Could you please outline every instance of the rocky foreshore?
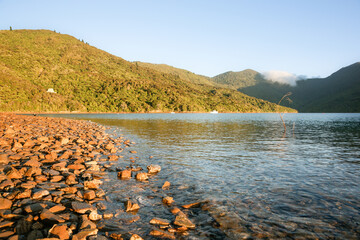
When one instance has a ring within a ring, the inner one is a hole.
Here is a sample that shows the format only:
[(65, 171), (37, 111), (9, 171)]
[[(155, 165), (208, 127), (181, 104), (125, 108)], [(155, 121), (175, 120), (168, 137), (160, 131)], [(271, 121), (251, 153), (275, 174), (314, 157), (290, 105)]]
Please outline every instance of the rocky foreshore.
[[(121, 161), (120, 153), (127, 147), (131, 145), (131, 141), (121, 138), (113, 138), (105, 133), (105, 127), (88, 121), (18, 115), (12, 114), (0, 114), (0, 239), (103, 239), (127, 239), (136, 240), (143, 239), (135, 232), (121, 233), (99, 228), (99, 221), (115, 217), (113, 212), (107, 209), (106, 204), (109, 200), (107, 194), (101, 187), (108, 173), (116, 161)], [(174, 239), (178, 236), (186, 235), (188, 230), (196, 228), (193, 223), (181, 209), (171, 206), (174, 200), (166, 195), (162, 200), (174, 217), (170, 220), (158, 218), (154, 218), (148, 223), (155, 226), (148, 235), (161, 238)], [(149, 165), (146, 172), (138, 167), (127, 166), (123, 169), (117, 169), (119, 181), (134, 178), (139, 181), (146, 181), (154, 175), (161, 171), (161, 167), (157, 165)], [(138, 203), (128, 199), (121, 208), (126, 212), (136, 212), (142, 207)], [(199, 205), (199, 203), (182, 206), (185, 209)], [(164, 182), (163, 189), (169, 188), (170, 182)]]

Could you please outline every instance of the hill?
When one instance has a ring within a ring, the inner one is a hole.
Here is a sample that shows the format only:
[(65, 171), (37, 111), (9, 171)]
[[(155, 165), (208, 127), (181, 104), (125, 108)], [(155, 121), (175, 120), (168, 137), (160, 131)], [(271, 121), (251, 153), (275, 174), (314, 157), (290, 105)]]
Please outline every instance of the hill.
[(359, 62), (343, 68), (326, 78), (308, 79), (298, 81), (296, 86), (287, 85), (265, 80), (260, 73), (252, 70), (246, 70), (239, 72), (227, 72), (214, 77), (212, 80), (217, 83), (221, 83), (223, 87), (225, 84), (230, 88), (235, 89), (250, 96), (276, 103), (288, 92), (292, 92), (291, 98), (294, 102), (290, 105), (286, 102), (282, 102), (286, 106), (290, 106), (301, 112), (360, 112), (360, 62)]
[[(47, 30), (1, 30), (0, 38), (0, 111), (72, 111), (95, 112), (147, 112), (160, 111), (164, 112), (175, 111), (185, 112), (194, 111), (208, 112), (215, 109), (224, 112), (270, 112), (279, 109), (276, 104), (254, 98), (230, 89), (224, 89), (209, 85), (202, 85), (196, 84), (192, 81), (183, 80), (179, 75), (161, 72), (129, 62), (84, 43), (71, 36), (57, 33)], [(280, 107), (279, 111), (293, 111), (295, 110)], [(58, 93), (48, 93), (47, 88), (52, 88)]]

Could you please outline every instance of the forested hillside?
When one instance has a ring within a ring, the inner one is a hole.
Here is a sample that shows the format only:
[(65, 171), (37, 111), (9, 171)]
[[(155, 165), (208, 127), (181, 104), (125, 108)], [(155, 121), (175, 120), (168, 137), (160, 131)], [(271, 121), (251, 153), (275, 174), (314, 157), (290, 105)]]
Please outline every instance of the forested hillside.
[[(207, 112), (215, 109), (224, 112), (268, 112), (277, 111), (278, 105), (251, 97), (233, 90), (204, 84), (200, 85), (183, 79), (177, 74), (161, 72), (132, 63), (91, 46), (71, 36), (62, 34), (47, 30), (19, 30), (9, 31), (1, 30), (0, 35), (0, 111), (72, 111), (95, 112), (151, 112), (158, 111), (165, 112), (174, 111), (185, 112), (196, 111)], [(56, 93), (47, 93), (48, 88), (53, 88)], [(295, 111), (287, 108), (280, 108), (279, 111)]]

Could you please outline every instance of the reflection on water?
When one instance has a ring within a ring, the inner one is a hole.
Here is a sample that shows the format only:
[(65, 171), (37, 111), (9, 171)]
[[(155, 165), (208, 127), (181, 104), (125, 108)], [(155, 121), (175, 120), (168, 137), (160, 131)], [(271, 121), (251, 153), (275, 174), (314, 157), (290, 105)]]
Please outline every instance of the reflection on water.
[[(206, 208), (230, 239), (249, 237), (256, 238), (304, 238), (311, 239), (346, 238), (355, 239), (360, 237), (360, 114), (286, 114), (284, 118), (288, 125), (288, 130), (285, 136), (277, 114), (155, 114), (109, 114), (107, 115), (85, 115), (73, 116), (98, 122), (105, 125), (121, 128), (123, 133), (139, 143), (138, 150), (140, 158), (145, 159), (150, 155), (156, 155), (153, 161), (162, 166), (164, 170), (158, 177), (159, 182), (169, 178), (176, 188), (172, 193), (175, 199), (182, 199), (190, 202), (204, 200), (209, 201)], [(185, 191), (180, 189), (188, 187)]]

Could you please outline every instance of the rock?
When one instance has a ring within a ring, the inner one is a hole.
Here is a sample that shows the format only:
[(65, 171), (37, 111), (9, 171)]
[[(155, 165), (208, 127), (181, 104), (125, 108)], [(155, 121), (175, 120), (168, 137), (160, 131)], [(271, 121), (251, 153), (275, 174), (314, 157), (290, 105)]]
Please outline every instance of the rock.
[(84, 183), (84, 187), (87, 189), (95, 189), (95, 190), (99, 188), (99, 187), (102, 183), (102, 181), (98, 179), (96, 179), (89, 181), (85, 181)]
[(130, 151), (130, 153), (135, 154), (138, 152), (136, 151)]
[(125, 169), (127, 170), (124, 170), (120, 172), (118, 172), (118, 177), (123, 180), (130, 179), (131, 177), (131, 173), (133, 172), (129, 169)]
[(32, 181), (27, 181), (29, 182), (25, 182), (20, 185), (22, 187), (20, 188), (30, 189), (34, 188), (37, 184), (36, 182)]
[(78, 232), (80, 233), (78, 233), (74, 235), (73, 234), (72, 240), (86, 240), (87, 237), (90, 236), (96, 235), (98, 233), (98, 229), (85, 229), (80, 231)]
[(127, 202), (126, 200), (125, 206), (126, 212), (135, 211), (140, 209), (140, 206), (136, 203), (134, 203), (129, 200)]
[(139, 235), (135, 234), (133, 234), (130, 239), (131, 240), (143, 240)]
[(60, 239), (69, 239), (72, 233), (72, 230), (70, 229), (65, 225), (59, 225), (55, 224), (49, 231), (50, 234)]
[(85, 215), (81, 215), (81, 222), (80, 229), (94, 229), (96, 228), (96, 224), (89, 220), (87, 216)]
[(27, 205), (24, 209), (27, 213), (31, 213), (36, 214), (44, 210), (47, 206), (46, 204), (40, 203), (34, 203), (36, 204)]
[(159, 237), (164, 238), (172, 239), (176, 239), (174, 234), (164, 231), (158, 230), (152, 230), (150, 233), (151, 236)]
[(7, 154), (0, 154), (0, 164), (8, 164), (9, 163), (8, 156)]
[(50, 194), (48, 190), (40, 190), (38, 191), (33, 193), (32, 198), (33, 199), (39, 199), (43, 198), (43, 197), (48, 195)]
[(62, 218), (50, 212), (49, 210), (45, 209), (41, 212), (40, 217), (41, 220), (51, 224), (52, 223), (62, 223), (66, 221)]
[(14, 222), (8, 221), (2, 221), (4, 222), (0, 222), (0, 229), (13, 226), (14, 224)]
[(165, 196), (162, 200), (163, 203), (169, 206), (170, 205), (174, 202), (173, 198), (168, 196), (166, 198)]
[(17, 219), (23, 216), (21, 216), (21, 215), (13, 213), (9, 210), (0, 210), (0, 217), (2, 217), (4, 219)]
[(15, 234), (13, 231), (3, 231), (5, 232), (1, 232), (0, 235), (0, 239), (5, 239)]
[(68, 169), (77, 170), (84, 170), (85, 168), (85, 166), (81, 164), (71, 164), (67, 166)]
[(122, 239), (121, 234), (116, 233), (112, 233), (110, 236), (111, 239), (118, 240), (123, 240), (123, 237)]
[(179, 211), (181, 212), (178, 212), (175, 219), (174, 224), (179, 226), (188, 228), (193, 229), (195, 228), (195, 224), (192, 223), (183, 212)]
[(202, 202), (194, 202), (196, 203), (192, 203), (185, 205), (181, 206), (186, 209), (198, 207), (200, 207), (201, 203)]
[(31, 229), (32, 224), (32, 220), (30, 219), (23, 218), (18, 221), (16, 226), (15, 229), (17, 233), (18, 234), (22, 235), (28, 233)]
[(147, 167), (149, 175), (150, 174), (155, 174), (161, 171), (161, 167), (158, 165), (151, 165)]
[(65, 182), (67, 185), (73, 185), (78, 183), (76, 180), (76, 176), (71, 174), (72, 175), (68, 175)]
[(42, 165), (43, 164), (38, 161), (33, 159), (32, 160), (28, 160), (24, 165), (24, 166), (37, 167), (41, 167)]
[(96, 196), (95, 191), (91, 190), (87, 190), (89, 191), (85, 191), (83, 195), (83, 198), (87, 200), (93, 200)]
[(116, 161), (120, 158), (118, 156), (114, 155), (110, 155), (109, 157), (108, 155), (108, 160), (111, 161)]
[(32, 226), (31, 228), (34, 230), (40, 230), (44, 228), (44, 224), (43, 224), (39, 222), (35, 222)]
[(157, 218), (153, 218), (150, 222), (150, 224), (159, 225), (161, 225), (168, 226), (170, 223), (171, 222), (165, 219)]
[(95, 207), (92, 206), (86, 203), (80, 202), (72, 202), (71, 205), (72, 205), (72, 209), (76, 212), (81, 214), (85, 214), (87, 211), (91, 211), (95, 210)]
[(52, 182), (60, 182), (63, 178), (63, 176), (52, 176), (51, 180), (49, 181)]
[(113, 213), (112, 213), (108, 211), (107, 211), (103, 213), (103, 218), (105, 219), (109, 219), (113, 218)]
[(107, 208), (105, 204), (101, 202), (100, 202), (96, 204), (96, 207), (100, 210), (106, 210)]
[(50, 208), (49, 211), (52, 213), (57, 213), (65, 210), (66, 208), (66, 207), (60, 204), (56, 205)]
[(148, 180), (148, 174), (146, 173), (138, 173), (136, 176), (136, 180), (140, 181), (144, 181)]
[(27, 189), (23, 190), (24, 191), (18, 193), (15, 198), (15, 199), (19, 199), (30, 198), (31, 196), (31, 191), (30, 189)]
[(93, 221), (97, 221), (101, 219), (102, 219), (102, 215), (98, 214), (97, 210), (93, 210), (89, 215), (89, 219)]
[(63, 145), (70, 143), (69, 142), (69, 138), (63, 137), (61, 137), (60, 140), (60, 144)]
[(14, 187), (14, 185), (13, 181), (9, 179), (5, 179), (2, 183), (1, 181), (0, 188), (1, 189), (3, 189), (7, 187)]
[(9, 236), (8, 240), (19, 240), (19, 238), (20, 240), (19, 235), (14, 235), (10, 237)]
[(171, 184), (169, 183), (171, 182), (166, 181), (165, 182), (162, 187), (162, 189), (169, 189)]
[(6, 174), (6, 176), (10, 179), (21, 179), (23, 177), (18, 170), (12, 167), (11, 168)]
[(27, 240), (35, 240), (43, 238), (44, 236), (41, 231), (37, 230), (34, 230), (30, 232), (27, 236)]
[(12, 201), (5, 198), (0, 197), (0, 210), (5, 209), (10, 209), (12, 205)]

